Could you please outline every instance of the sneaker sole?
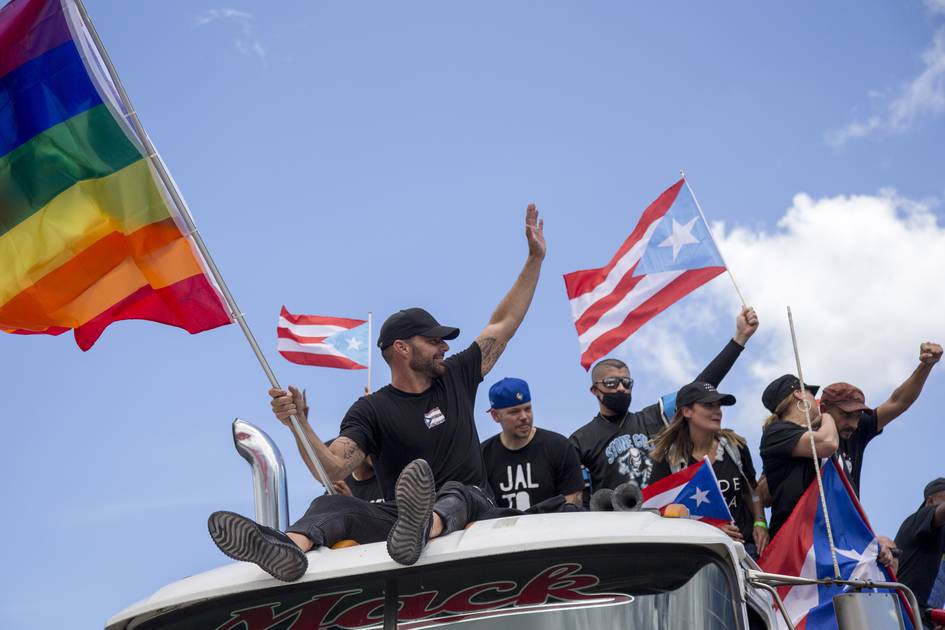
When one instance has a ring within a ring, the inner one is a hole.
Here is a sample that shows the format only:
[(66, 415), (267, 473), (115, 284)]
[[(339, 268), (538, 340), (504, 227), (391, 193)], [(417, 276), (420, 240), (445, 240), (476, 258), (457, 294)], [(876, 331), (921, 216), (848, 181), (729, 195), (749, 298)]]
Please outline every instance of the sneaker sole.
[(273, 540), (260, 530), (254, 521), (235, 513), (222, 511), (211, 514), (208, 520), (208, 529), (211, 537), (222, 553), (235, 560), (254, 563), (276, 579), (288, 582), (296, 581), (305, 573), (308, 564), (306, 555), (296, 545)]
[(398, 478), (395, 488), (395, 497), (397, 502), (398, 516), (389, 534), (387, 541), (388, 552), (392, 559), (403, 565), (411, 565), (417, 562), (424, 546), (426, 530), (429, 525), (435, 499), (434, 476), (428, 463), (421, 459), (412, 462), (405, 467)]

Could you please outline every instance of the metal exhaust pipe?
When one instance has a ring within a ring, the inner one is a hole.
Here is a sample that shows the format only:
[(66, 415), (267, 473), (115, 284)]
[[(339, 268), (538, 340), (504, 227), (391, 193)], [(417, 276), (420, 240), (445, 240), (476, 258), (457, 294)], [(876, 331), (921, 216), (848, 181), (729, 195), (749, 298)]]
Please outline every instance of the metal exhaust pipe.
[(237, 418), (232, 427), (235, 447), (238, 453), (249, 463), (252, 470), (255, 507), (255, 520), (260, 524), (283, 531), (287, 530), (289, 517), (288, 510), (286, 472), (281, 454), (277, 446), (265, 432), (252, 424)]

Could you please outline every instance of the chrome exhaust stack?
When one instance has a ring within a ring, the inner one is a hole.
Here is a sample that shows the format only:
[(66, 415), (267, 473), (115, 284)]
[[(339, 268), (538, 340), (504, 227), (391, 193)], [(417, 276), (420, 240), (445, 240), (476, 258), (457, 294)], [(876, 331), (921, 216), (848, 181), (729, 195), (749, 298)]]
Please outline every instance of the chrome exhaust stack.
[(255, 520), (260, 524), (283, 531), (289, 526), (286, 474), (283, 459), (277, 446), (265, 432), (252, 424), (236, 418), (232, 428), (235, 447), (239, 454), (249, 463), (252, 470), (255, 508)]

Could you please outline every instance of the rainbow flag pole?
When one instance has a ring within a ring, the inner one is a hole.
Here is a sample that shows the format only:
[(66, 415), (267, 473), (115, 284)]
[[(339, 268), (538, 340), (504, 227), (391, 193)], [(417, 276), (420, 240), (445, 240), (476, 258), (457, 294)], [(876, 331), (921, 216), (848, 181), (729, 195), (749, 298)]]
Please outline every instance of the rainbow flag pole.
[[(171, 175), (144, 128), (116, 70), (86, 9), (82, 0), (74, 0), (86, 28), (122, 101), (127, 107), (126, 119), (130, 122), (145, 148), (149, 159), (178, 210), (185, 223), (188, 234), (206, 261), (208, 269), (218, 285), (232, 317), (238, 324), (272, 387), (282, 389), (246, 320), (224, 280), (197, 228), (188, 207)], [(292, 428), (306, 452), (328, 494), (335, 494), (334, 486), (330, 481), (320, 460), (302, 429), (297, 417), (291, 416)]]
[[(0, 8), (0, 114), (0, 332), (57, 335), (71, 329), (81, 350), (88, 350), (111, 323), (139, 318), (174, 326), (196, 333), (237, 321), (273, 388), (279, 384), (199, 233), (183, 197), (141, 123), (82, 1), (78, 0), (13, 0)], [(335, 491), (296, 417), (291, 426), (328, 493)]]

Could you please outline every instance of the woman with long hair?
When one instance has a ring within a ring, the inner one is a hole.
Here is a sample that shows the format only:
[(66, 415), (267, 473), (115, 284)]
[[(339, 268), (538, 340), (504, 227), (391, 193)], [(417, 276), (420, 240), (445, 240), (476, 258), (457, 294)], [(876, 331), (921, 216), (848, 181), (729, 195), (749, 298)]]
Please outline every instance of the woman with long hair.
[[(821, 459), (832, 456), (838, 448), (839, 438), (834, 420), (828, 413), (821, 413), (815, 398), (819, 386), (805, 385), (802, 390), (800, 381), (795, 375), (785, 374), (769, 384), (762, 395), (762, 403), (772, 413), (765, 419), (760, 449), (764, 472), (771, 499), (772, 514), (770, 524), (770, 530), (772, 537), (784, 523), (807, 488), (816, 478), (813, 457)], [(808, 414), (812, 424), (811, 432), (807, 427)]]
[(743, 542), (749, 554), (756, 558), (765, 549), (769, 539), (763, 507), (755, 492), (756, 475), (745, 439), (733, 431), (722, 428), (722, 407), (736, 404), (735, 396), (719, 393), (711, 384), (697, 381), (680, 388), (676, 398), (677, 409), (673, 421), (655, 437), (651, 456), (654, 461), (651, 483), (708, 457), (732, 516), (732, 522), (720, 528), (736, 541)]

